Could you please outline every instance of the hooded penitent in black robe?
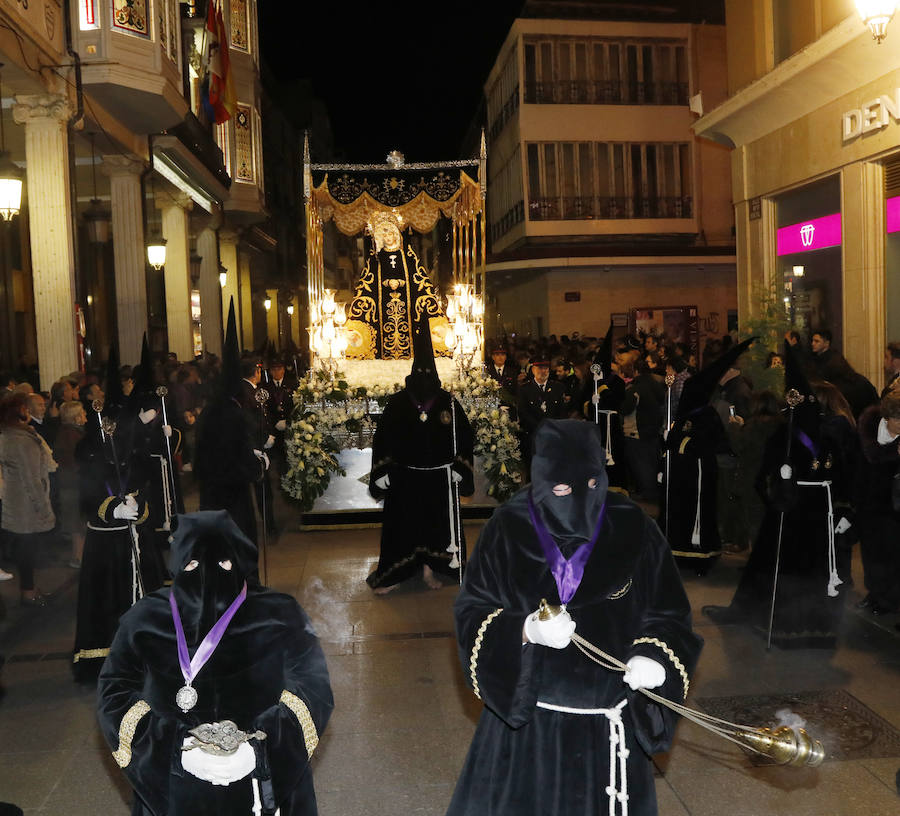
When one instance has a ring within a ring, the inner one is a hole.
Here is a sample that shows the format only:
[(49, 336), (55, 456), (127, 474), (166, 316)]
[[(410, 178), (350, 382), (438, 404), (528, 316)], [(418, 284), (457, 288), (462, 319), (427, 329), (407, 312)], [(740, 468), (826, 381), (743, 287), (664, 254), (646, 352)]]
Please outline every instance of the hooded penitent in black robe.
[[(252, 776), (260, 780), (265, 815), (280, 807), (281, 816), (314, 816), (317, 811), (309, 760), (331, 713), (333, 702), (324, 655), (306, 615), (293, 598), (260, 586), (257, 575), (257, 550), (223, 511), (181, 515), (172, 543), (173, 588), (162, 589), (139, 602), (123, 618), (98, 683), (98, 711), (102, 732), (136, 793), (132, 814), (136, 816), (248, 816), (253, 804)], [(266, 740), (253, 740), (258, 766), (249, 776), (225, 786), (215, 786), (183, 770), (181, 745), (191, 727), (231, 719), (243, 732), (264, 731)], [(193, 683), (199, 698), (195, 707), (184, 713), (175, 704), (176, 693), (183, 685), (169, 595), (174, 592), (190, 655), (238, 594), (246, 580), (248, 592), (209, 661), (199, 671)], [(266, 784), (266, 763), (271, 772), (271, 788)], [(193, 559), (199, 563), (195, 570), (184, 570)], [(221, 566), (230, 560), (231, 570)]]
[[(119, 466), (116, 470), (109, 439), (101, 441), (97, 414), (92, 412), (85, 435), (76, 448), (76, 457), (79, 467), (79, 488), (82, 511), (88, 519), (79, 580), (75, 643), (73, 653), (73, 672), (77, 681), (94, 681), (109, 650), (121, 616), (144, 594), (152, 592), (163, 585), (165, 570), (160, 553), (152, 538), (141, 535), (149, 517), (149, 506), (131, 467), (132, 459), (123, 448), (121, 440), (114, 437)], [(138, 505), (138, 517), (132, 522), (115, 518), (114, 511), (131, 494)], [(141, 582), (138, 581), (136, 565), (140, 566)], [(114, 407), (110, 406), (105, 413), (114, 414)], [(125, 430), (128, 422), (123, 419), (120, 426)]]
[[(368, 576), (367, 582), (374, 589), (393, 586), (417, 574), (426, 565), (434, 571), (450, 576), (460, 574), (465, 561), (465, 542), (459, 507), (459, 495), (468, 496), (474, 492), (473, 454), (474, 435), (463, 408), (450, 393), (440, 388), (427, 325), (422, 325), (414, 332), (415, 359), (404, 388), (390, 398), (378, 423), (374, 437), (369, 489), (374, 498), (384, 500), (379, 562), (375, 571)], [(386, 489), (376, 483), (385, 477), (390, 481)]]
[[(392, 586), (414, 576), (427, 564), (432, 570), (451, 576), (457, 573), (457, 566), (450, 567), (454, 554), (448, 548), (454, 540), (458, 548), (457, 559), (465, 563), (465, 543), (459, 508), (459, 495), (470, 495), (474, 492), (473, 455), (474, 436), (464, 410), (448, 391), (439, 388), (429, 399), (434, 400), (426, 412), (427, 421), (420, 421), (420, 404), (406, 387), (390, 398), (379, 421), (373, 443), (373, 460), (369, 488), (373, 496), (384, 501), (380, 554), (377, 569), (366, 579), (372, 588)], [(374, 483), (385, 474), (389, 477), (389, 487), (384, 491)], [(463, 478), (456, 484), (451, 474), (457, 473)]]
[[(525, 488), (497, 510), (484, 528), (471, 560), (455, 608), (461, 662), (467, 682), (486, 704), (448, 811), (449, 816), (593, 816), (609, 812), (610, 722), (604, 715), (561, 713), (536, 706), (538, 702), (578, 709), (611, 708), (627, 699), (622, 715), (629, 754), (627, 761), (628, 812), (633, 816), (649, 816), (657, 812), (650, 754), (668, 749), (673, 736), (676, 715), (625, 686), (621, 675), (593, 663), (572, 644), (560, 650), (523, 642), (523, 623), (544, 598), (557, 605), (560, 597), (527, 510), (530, 489), (537, 509), (562, 554), (568, 558), (589, 540), (606, 502), (605, 517), (579, 587), (567, 606), (579, 635), (624, 662), (637, 654), (653, 659), (665, 668), (665, 683), (654, 691), (681, 703), (703, 641), (692, 633), (690, 608), (668, 545), (654, 522), (626, 497), (607, 491), (603, 449), (590, 423), (546, 420), (536, 432), (531, 488)], [(566, 483), (574, 489), (569, 497), (553, 496), (552, 487)]]

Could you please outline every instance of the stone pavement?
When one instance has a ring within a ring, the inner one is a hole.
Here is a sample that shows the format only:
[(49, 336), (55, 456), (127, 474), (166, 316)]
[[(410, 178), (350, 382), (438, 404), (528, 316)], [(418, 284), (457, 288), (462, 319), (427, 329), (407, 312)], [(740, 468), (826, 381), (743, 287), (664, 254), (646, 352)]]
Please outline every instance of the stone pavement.
[[(419, 580), (385, 597), (374, 597), (363, 581), (377, 557), (378, 529), (300, 532), (288, 525), (269, 551), (270, 585), (297, 597), (317, 624), (327, 655), (337, 705), (313, 760), (321, 816), (444, 815), (481, 706), (464, 684), (452, 634), (453, 585), (431, 592)], [(825, 742), (830, 758), (816, 770), (756, 766), (738, 748), (688, 723), (682, 723), (672, 751), (656, 759), (660, 816), (899, 816), (900, 801), (894, 782), (900, 758), (900, 638), (893, 628), (896, 616), (878, 620), (851, 607), (859, 592), (851, 589), (839, 647), (834, 651), (766, 651), (762, 640), (742, 626), (714, 626), (699, 614), (703, 603), (728, 603), (743, 559), (726, 555), (706, 578), (683, 573), (698, 627), (707, 642), (689, 695), (692, 704), (753, 715), (780, 699), (810, 719), (810, 731)], [(0, 704), (0, 801), (17, 803), (28, 816), (127, 816), (130, 791), (98, 732), (94, 716), (94, 691), (73, 684), (67, 660), (73, 637), (77, 573), (60, 565), (66, 554), (60, 549), (37, 572), (40, 586), (57, 591), (52, 605), (37, 611), (17, 607), (15, 580), (0, 585), (9, 615), (0, 626), (0, 652), (8, 658), (2, 677), (7, 692)], [(478, 523), (466, 526), (470, 543), (478, 537)], [(858, 562), (853, 565), (857, 588), (862, 585)], [(279, 518), (290, 519), (291, 511), (280, 504)]]

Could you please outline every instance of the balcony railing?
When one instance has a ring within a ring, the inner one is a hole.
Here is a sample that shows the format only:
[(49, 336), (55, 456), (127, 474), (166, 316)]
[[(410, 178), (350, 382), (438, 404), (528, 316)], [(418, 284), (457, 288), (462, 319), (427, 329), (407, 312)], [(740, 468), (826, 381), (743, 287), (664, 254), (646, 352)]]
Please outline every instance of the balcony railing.
[(546, 82), (527, 82), (525, 88), (525, 103), (530, 104), (646, 105), (688, 105), (688, 83), (661, 81), (569, 80)]
[(506, 124), (513, 116), (519, 107), (519, 87), (517, 84), (514, 90), (504, 104), (490, 126), (489, 131), (489, 138), (492, 143), (499, 136)]
[(615, 219), (678, 218), (692, 218), (692, 197), (674, 197), (558, 197), (534, 198), (529, 201), (529, 219), (533, 221)]
[(511, 208), (497, 221), (491, 224), (491, 236), (492, 242), (495, 242), (516, 225), (524, 221), (524, 201), (519, 201)]

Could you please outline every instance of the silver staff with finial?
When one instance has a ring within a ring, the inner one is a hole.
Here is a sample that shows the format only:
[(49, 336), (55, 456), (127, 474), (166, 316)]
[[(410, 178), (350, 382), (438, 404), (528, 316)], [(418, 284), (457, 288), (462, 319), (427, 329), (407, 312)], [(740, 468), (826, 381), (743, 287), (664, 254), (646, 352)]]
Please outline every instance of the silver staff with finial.
[(92, 401), (91, 406), (98, 416), (98, 423), (100, 427), (101, 443), (106, 443), (105, 434), (103, 428), (103, 422), (101, 414), (104, 406), (104, 400), (97, 398)]
[[(265, 482), (260, 491), (261, 498), (260, 507), (261, 512), (263, 533), (262, 538), (262, 546), (260, 550), (261, 576), (263, 586), (267, 585), (267, 549), (268, 527), (266, 519), (266, 495)], [(260, 410), (260, 439), (265, 432), (267, 438), (265, 423), (265, 406), (270, 396), (268, 391), (263, 388), (257, 388), (254, 397)], [(262, 479), (267, 479), (267, 468), (263, 462), (264, 467)]]
[[(176, 488), (174, 476), (173, 458), (171, 449), (170, 436), (164, 432), (169, 473), (168, 477), (170, 492), (170, 506), (166, 508), (169, 521), (177, 514), (177, 507)], [(168, 391), (166, 386), (161, 385), (156, 388), (156, 395), (160, 398), (162, 415), (164, 427), (170, 427), (167, 419), (166, 398)]]
[(664, 521), (666, 538), (668, 539), (669, 529), (669, 506), (670, 462), (671, 458), (669, 449), (665, 447), (672, 424), (672, 387), (675, 381), (675, 375), (671, 373), (667, 373), (665, 377), (665, 383), (667, 387), (667, 407), (666, 428), (664, 434), (665, 466), (666, 470), (665, 477), (666, 486), (665, 493), (665, 517)]
[[(779, 524), (776, 548), (776, 554), (767, 638), (767, 650), (771, 649), (778, 579), (779, 573), (785, 511), (783, 504), (779, 517)], [(790, 459), (792, 440), (792, 431), (795, 408), (806, 399), (797, 389), (792, 388), (786, 392), (785, 399), (788, 409), (787, 438), (785, 456), (785, 465), (791, 468)], [(781, 473), (778, 478), (782, 478)]]
[(590, 367), (590, 371), (593, 377), (593, 400), (595, 416), (595, 424), (599, 424), (599, 406), (598, 383), (602, 378), (603, 374), (601, 365), (597, 363), (593, 363)]
[[(125, 486), (122, 479), (120, 463), (115, 446), (114, 437), (117, 427), (117, 421), (105, 416), (101, 421), (101, 436), (109, 441), (112, 456), (116, 473), (119, 490), (117, 496), (120, 501), (125, 501)], [(142, 577), (140, 555), (136, 544), (137, 534), (132, 520), (126, 520), (128, 528), (131, 547), (134, 573), (140, 597), (144, 597), (145, 593)]]

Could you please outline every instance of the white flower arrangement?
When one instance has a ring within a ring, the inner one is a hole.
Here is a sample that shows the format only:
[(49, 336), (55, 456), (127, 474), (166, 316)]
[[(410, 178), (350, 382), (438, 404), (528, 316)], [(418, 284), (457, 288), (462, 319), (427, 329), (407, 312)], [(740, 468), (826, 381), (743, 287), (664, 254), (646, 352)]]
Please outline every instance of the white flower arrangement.
[[(361, 447), (371, 443), (374, 425), (367, 415), (380, 412), (388, 398), (403, 387), (397, 382), (367, 381), (366, 385), (352, 387), (342, 371), (332, 375), (322, 370), (308, 373), (300, 382), (294, 394), (294, 412), (285, 439), (288, 469), (282, 478), (282, 488), (300, 503), (303, 511), (309, 510), (317, 498), (324, 493), (334, 473), (345, 475), (337, 460), (339, 450), (356, 442)], [(487, 493), (502, 503), (522, 485), (521, 458), (518, 440), (518, 425), (499, 404), (499, 383), (477, 372), (469, 372), (460, 379), (455, 379), (444, 386), (459, 400), (473, 428), (475, 436), (475, 455), (481, 457), (489, 485)]]

